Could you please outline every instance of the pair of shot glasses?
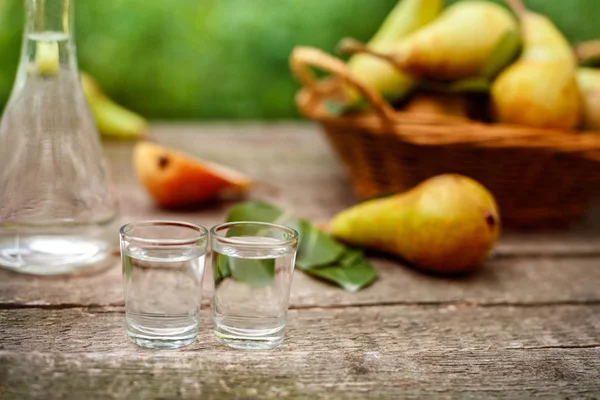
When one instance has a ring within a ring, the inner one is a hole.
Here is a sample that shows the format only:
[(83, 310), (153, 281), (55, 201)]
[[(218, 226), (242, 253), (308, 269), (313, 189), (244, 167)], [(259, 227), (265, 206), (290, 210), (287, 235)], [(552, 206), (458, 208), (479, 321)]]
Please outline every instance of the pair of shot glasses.
[(140, 346), (159, 349), (173, 349), (192, 344), (197, 339), (202, 295), (202, 285), (207, 255), (210, 242), (214, 288), (212, 300), (215, 339), (235, 349), (273, 349), (283, 342), (291, 285), (299, 234), (293, 229), (275, 224), (252, 222), (237, 222), (221, 224), (212, 228), (209, 234), (206, 228), (190, 223), (166, 221), (145, 221), (127, 224), (120, 231), (124, 286), (127, 333), (130, 340)]

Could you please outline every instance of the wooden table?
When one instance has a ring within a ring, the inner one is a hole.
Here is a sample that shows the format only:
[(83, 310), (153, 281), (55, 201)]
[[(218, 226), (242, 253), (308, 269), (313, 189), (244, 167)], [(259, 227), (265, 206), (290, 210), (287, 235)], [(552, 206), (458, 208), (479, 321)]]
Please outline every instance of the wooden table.
[[(298, 270), (294, 278), (286, 340), (280, 348), (266, 352), (239, 352), (217, 345), (212, 336), (209, 308), (210, 287), (206, 287), (200, 339), (190, 347), (174, 351), (143, 350), (126, 341), (120, 269), (117, 258), (112, 269), (76, 277), (35, 278), (0, 271), (0, 398), (80, 399), (111, 398), (269, 399), (274, 398), (312, 399), (475, 398), (600, 398), (600, 223), (594, 224), (594, 216), (569, 232), (505, 234), (490, 260), (477, 273), (465, 278), (447, 279), (425, 275), (391, 260), (373, 258), (381, 277), (373, 286), (354, 294), (311, 279)], [(322, 220), (355, 202), (347, 180), (315, 126), (308, 124), (214, 124), (206, 125), (155, 125), (152, 135), (164, 144), (184, 148), (199, 156), (232, 165), (264, 182), (251, 197), (272, 201), (309, 219)], [(157, 209), (134, 179), (130, 166), (131, 144), (111, 142), (104, 146), (121, 199), (124, 219), (167, 218), (187, 220), (209, 226), (222, 221), (230, 203), (196, 212), (178, 213)]]

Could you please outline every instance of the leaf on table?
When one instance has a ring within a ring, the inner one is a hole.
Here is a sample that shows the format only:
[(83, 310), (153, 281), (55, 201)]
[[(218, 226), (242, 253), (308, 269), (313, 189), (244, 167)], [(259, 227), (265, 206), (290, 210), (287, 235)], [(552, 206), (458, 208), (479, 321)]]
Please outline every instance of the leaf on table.
[(377, 270), (366, 260), (361, 255), (358, 259), (354, 253), (346, 256), (351, 257), (352, 261), (343, 262), (345, 258), (341, 260), (339, 264), (320, 268), (316, 268), (305, 271), (306, 273), (337, 284), (347, 291), (355, 292), (374, 282), (377, 277)]
[(214, 251), (215, 262), (213, 264), (213, 269), (214, 283), (216, 288), (224, 279), (230, 277), (236, 281), (254, 287), (264, 287), (270, 285), (275, 276), (275, 259), (250, 259), (246, 258), (232, 257)]
[(214, 257), (213, 266), (213, 274), (214, 286), (217, 287), (223, 280), (231, 275), (231, 271), (229, 265), (229, 258), (222, 254), (215, 251), (211, 257)]
[[(313, 276), (336, 284), (349, 291), (356, 291), (372, 283), (377, 278), (377, 270), (365, 259), (360, 251), (350, 249), (338, 242), (328, 234), (320, 230), (306, 221), (299, 219), (275, 206), (262, 202), (249, 202), (233, 207), (226, 220), (230, 222), (245, 221), (270, 222), (289, 226), (299, 231), (300, 239), (296, 262), (298, 268)], [(274, 278), (274, 264), (265, 263), (274, 260), (259, 260), (237, 259), (225, 257), (223, 262), (218, 258), (218, 263), (224, 264), (215, 270), (215, 281), (230, 276), (235, 280), (259, 287), (267, 285)], [(234, 234), (244, 235), (243, 230)]]
[(346, 248), (329, 235), (319, 230), (305, 221), (300, 221), (300, 241), (296, 264), (300, 269), (305, 270), (324, 266), (335, 262), (341, 258)]
[(362, 260), (364, 260), (364, 257), (362, 252), (358, 250), (347, 250), (339, 262), (339, 265), (343, 267), (351, 267)]
[(275, 271), (275, 259), (258, 259), (236, 258), (229, 258), (229, 267), (231, 271), (231, 276), (235, 281), (246, 284), (253, 287), (259, 288), (269, 286), (274, 279)]
[[(250, 201), (235, 206), (230, 210), (226, 219), (226, 222), (232, 222), (247, 221), (272, 223), (287, 226), (298, 231), (299, 231), (299, 219), (292, 214), (285, 211), (280, 208), (265, 202), (257, 201)], [(228, 233), (229, 237), (238, 235)]]
[(132, 261), (131, 257), (127, 256), (123, 257), (123, 275), (124, 273), (125, 277), (130, 278), (132, 274), (133, 267), (132, 265)]

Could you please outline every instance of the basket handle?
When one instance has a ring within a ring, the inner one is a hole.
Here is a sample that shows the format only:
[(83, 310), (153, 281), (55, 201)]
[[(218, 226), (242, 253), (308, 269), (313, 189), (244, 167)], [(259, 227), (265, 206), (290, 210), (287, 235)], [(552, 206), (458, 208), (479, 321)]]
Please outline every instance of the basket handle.
[(387, 121), (393, 121), (396, 116), (393, 108), (381, 97), (379, 93), (363, 83), (363, 82), (351, 73), (347, 66), (342, 60), (314, 47), (307, 47), (299, 46), (294, 49), (290, 58), (290, 66), (291, 70), (303, 86), (315, 92), (319, 92), (316, 85), (317, 79), (314, 73), (309, 67), (315, 67), (331, 74), (357, 89), (360, 94), (365, 98), (377, 114), (383, 119)]

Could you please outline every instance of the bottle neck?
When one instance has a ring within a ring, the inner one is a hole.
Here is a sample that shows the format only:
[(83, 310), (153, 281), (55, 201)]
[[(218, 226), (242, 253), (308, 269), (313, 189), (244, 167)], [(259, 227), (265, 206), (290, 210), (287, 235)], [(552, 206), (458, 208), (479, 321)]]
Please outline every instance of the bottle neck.
[(27, 8), (27, 21), (26, 30), (28, 34), (44, 34), (67, 35), (72, 35), (72, 13), (71, 11), (73, 0), (26, 0)]
[(20, 66), (15, 89), (19, 89), (30, 79), (41, 77), (45, 79), (63, 77), (78, 78), (76, 51), (73, 36), (73, 0), (25, 0), (27, 12)]

